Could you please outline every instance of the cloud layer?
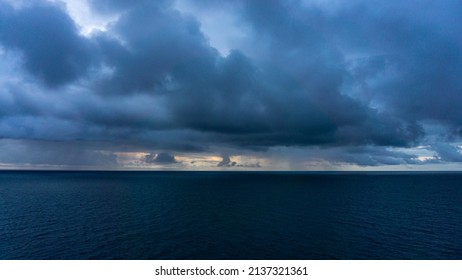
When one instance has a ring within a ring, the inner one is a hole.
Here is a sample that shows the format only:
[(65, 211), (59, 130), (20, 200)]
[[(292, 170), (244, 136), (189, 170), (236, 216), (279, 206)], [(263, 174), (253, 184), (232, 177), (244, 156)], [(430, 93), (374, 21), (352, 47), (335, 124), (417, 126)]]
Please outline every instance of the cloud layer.
[[(103, 152), (110, 155), (121, 151), (150, 153), (144, 160), (149, 163), (175, 163), (175, 153), (214, 153), (223, 155), (222, 166), (240, 167), (249, 165), (229, 160), (231, 155), (249, 155), (268, 156), (279, 147), (310, 150), (306, 157), (361, 166), (392, 165), (419, 165), (425, 163), (419, 156), (417, 147), (425, 145), (432, 162), (460, 162), (461, 154), (458, 147), (462, 131), (462, 82), (459, 77), (462, 73), (461, 1), (387, 1), (289, 1), (137, 1), (88, 1), (88, 10), (96, 17), (114, 19), (104, 27), (84, 35), (81, 31), (85, 26), (68, 12), (71, 2), (26, 1), (17, 7), (0, 0), (0, 138), (29, 143), (58, 141), (72, 147), (89, 147), (81, 154), (90, 159), (100, 152), (98, 143), (105, 143)], [(215, 14), (226, 14), (227, 21), (217, 22), (223, 33), (207, 32)], [(228, 52), (216, 48), (211, 42), (228, 42)], [(45, 157), (48, 164), (64, 164), (58, 157)], [(227, 40), (228, 30), (241, 34), (238, 40)], [(408, 152), (394, 152), (404, 147)]]

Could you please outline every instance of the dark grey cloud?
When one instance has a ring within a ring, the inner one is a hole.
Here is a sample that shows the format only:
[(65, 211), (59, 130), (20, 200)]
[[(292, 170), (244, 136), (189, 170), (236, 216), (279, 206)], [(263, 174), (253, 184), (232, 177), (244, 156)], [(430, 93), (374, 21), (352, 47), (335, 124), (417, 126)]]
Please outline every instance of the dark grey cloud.
[(18, 10), (13, 8), (6, 4), (0, 2), (0, 44), (9, 49), (19, 51), (23, 58), (24, 67), (32, 74), (50, 86), (58, 86), (71, 82), (85, 74), (92, 62), (93, 58), (97, 53), (94, 46), (86, 39), (79, 35), (76, 25), (70, 17), (59, 7), (44, 1), (45, 2), (34, 2), (34, 4)]
[(24, 167), (33, 166), (59, 166), (62, 168), (73, 168), (80, 166), (107, 168), (115, 168), (119, 166), (117, 156), (113, 153), (103, 150), (93, 144), (71, 142), (63, 141), (40, 141), (22, 140), (0, 139), (0, 163), (6, 163)]
[[(443, 3), (431, 1), (369, 1), (357, 0), (331, 5), (316, 1), (189, 1), (205, 14), (223, 10), (234, 15), (237, 25), (245, 30), (246, 36), (225, 56), (212, 46), (199, 17), (176, 10), (174, 1), (152, 1), (96, 0), (89, 3), (95, 15), (117, 15), (117, 19), (101, 31), (86, 37), (80, 35), (76, 24), (63, 7), (41, 1), (16, 9), (0, 0), (0, 103), (0, 137), (49, 141), (105, 141), (110, 149), (127, 149), (140, 152), (152, 150), (226, 153), (228, 149), (248, 153), (268, 151), (275, 147), (309, 147), (321, 152), (315, 156), (326, 160), (368, 165), (421, 164), (415, 155), (390, 151), (389, 147), (409, 147), (430, 143), (433, 136), (426, 127), (430, 124), (443, 128), (443, 146), (431, 145), (442, 161), (459, 161), (459, 153), (449, 141), (459, 141), (462, 129), (462, 81), (458, 78), (462, 73), (461, 2), (448, 0)], [(159, 155), (165, 156), (164, 164), (175, 159), (172, 154), (149, 154), (144, 161), (154, 164)], [(232, 166), (232, 160), (224, 155), (220, 166)], [(336, 151), (340, 156), (333, 156), (330, 151)]]
[[(209, 46), (205, 37), (200, 30), (200, 24), (194, 17), (183, 15), (161, 1), (141, 1), (134, 3), (130, 2), (130, 9), (125, 11), (116, 23), (111, 26), (110, 34), (104, 34), (96, 38), (103, 54), (103, 62), (114, 69), (114, 75), (102, 82), (100, 90), (108, 94), (125, 94), (144, 92), (152, 94), (165, 94), (174, 89), (177, 82), (183, 84), (191, 80), (195, 83), (207, 76), (212, 69), (218, 54), (214, 49)], [(107, 1), (106, 5), (115, 2), (115, 7), (119, 7), (118, 1)]]
[(437, 154), (440, 160), (448, 162), (462, 162), (462, 152), (460, 148), (446, 143), (439, 143), (432, 146), (433, 149)]
[(369, 166), (392, 165), (421, 164), (424, 162), (418, 160), (415, 155), (405, 153), (396, 151), (392, 151), (382, 148), (368, 146), (364, 147), (352, 147), (345, 149), (345, 151), (339, 154), (335, 157), (338, 161), (346, 163), (353, 163), (362, 166)]
[(242, 164), (238, 164), (235, 166), (239, 167), (250, 168), (260, 168), (262, 167), (260, 163), (258, 162), (254, 163)]
[[(340, 94), (339, 88), (345, 71), (341, 55), (322, 41), (312, 44), (313, 36), (317, 39), (315, 31), (309, 31), (298, 35), (301, 39), (287, 42), (280, 38), (280, 28), (298, 34), (303, 27), (304, 22), (296, 22), (297, 28), (291, 30), (293, 24), (282, 18), (271, 27), (263, 27), (267, 33), (256, 30), (257, 34), (266, 34), (263, 39), (256, 36), (263, 51), (261, 55), (254, 60), (236, 49), (223, 58), (207, 42), (197, 21), (176, 11), (155, 5), (144, 4), (135, 6), (130, 10), (111, 29), (127, 46), (114, 39), (100, 38), (106, 58), (106, 63), (113, 66), (116, 73), (105, 82), (102, 90), (113, 94), (143, 92), (158, 95), (171, 117), (162, 125), (167, 128), (186, 129), (208, 133), (210, 141), (250, 148), (267, 147), (277, 145), (317, 145), (365, 142), (383, 145), (405, 145), (419, 138), (417, 124), (388, 117), (382, 122), (377, 112), (372, 110), (348, 96)], [(282, 17), (275, 11), (281, 11), (281, 7), (273, 7), (268, 13), (267, 18)], [(380, 123), (380, 129), (375, 129), (376, 123)], [(360, 137), (354, 131), (362, 131)], [(258, 7), (249, 7), (260, 11)]]
[(462, 8), (460, 1), (439, 1), (441, 2), (427, 1), (414, 2), (410, 1), (353, 1), (353, 5), (339, 9), (327, 18), (325, 26), (330, 38), (347, 51), (359, 53), (359, 58), (349, 60), (351, 77), (354, 89), (353, 94), (367, 99), (383, 108), (400, 119), (420, 121), (435, 120), (449, 126), (460, 127), (461, 111), (456, 108), (462, 101), (462, 84), (456, 73), (462, 73), (461, 41), (460, 36), (462, 20), (457, 14)]
[(231, 167), (236, 166), (237, 162), (233, 161), (231, 161), (230, 157), (227, 155), (222, 155), (222, 160), (216, 165), (219, 167)]
[(308, 166), (312, 169), (318, 170), (324, 168), (334, 168), (337, 166), (363, 167), (398, 166), (404, 167), (403, 168), (416, 165), (421, 167), (428, 164), (438, 163), (442, 162), (435, 157), (429, 156), (420, 159), (415, 150), (409, 150), (401, 148), (393, 148), (381, 146), (363, 145), (365, 146), (347, 146), (325, 147), (317, 147), (309, 149), (301, 148), (294, 148), (272, 149), (270, 158), (275, 161), (279, 161), (288, 162), (292, 169), (302, 170)]
[(176, 160), (174, 155), (165, 152), (161, 152), (156, 154), (152, 153), (149, 154), (144, 157), (144, 162), (146, 163), (153, 164), (151, 163), (158, 164), (171, 164), (178, 163), (178, 161)]
[[(171, 117), (162, 125), (167, 128), (185, 129), (208, 133), (210, 141), (233, 145), (255, 148), (276, 145), (308, 145), (333, 143), (337, 141), (335, 134), (338, 127), (344, 125), (361, 125), (363, 118), (369, 118), (367, 109), (348, 97), (340, 95), (336, 88), (338, 81), (331, 86), (330, 75), (324, 74), (328, 81), (316, 77), (302, 85), (291, 75), (279, 70), (279, 65), (255, 65), (252, 59), (237, 50), (233, 51), (226, 57), (222, 57), (207, 42), (205, 37), (201, 32), (197, 21), (174, 10), (152, 4), (136, 5), (123, 15), (111, 30), (126, 46), (114, 39), (103, 37), (99, 39), (108, 65), (114, 66), (115, 74), (105, 81), (101, 90), (110, 94), (131, 94), (135, 92), (149, 92), (160, 97)], [(313, 65), (307, 70), (317, 74), (322, 64)], [(339, 81), (336, 67), (333, 76)], [(372, 136), (368, 138), (372, 142), (377, 136)], [(351, 106), (349, 111), (344, 109)]]

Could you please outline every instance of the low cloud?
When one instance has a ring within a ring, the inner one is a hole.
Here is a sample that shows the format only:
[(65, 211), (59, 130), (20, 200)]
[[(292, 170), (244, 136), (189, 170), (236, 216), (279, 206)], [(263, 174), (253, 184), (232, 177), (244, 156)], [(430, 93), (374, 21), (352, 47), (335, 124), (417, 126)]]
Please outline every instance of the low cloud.
[(255, 162), (257, 163), (240, 163), (236, 165), (236, 167), (251, 168), (260, 168), (262, 167), (259, 162)]
[(237, 162), (233, 161), (231, 161), (230, 156), (226, 155), (222, 155), (222, 161), (221, 161), (216, 165), (219, 167), (232, 167), (236, 166)]
[(439, 143), (432, 146), (432, 149), (436, 152), (438, 156), (441, 161), (450, 162), (462, 162), (462, 152), (460, 148), (456, 146), (445, 143)]
[(178, 163), (178, 162), (173, 154), (170, 154), (165, 152), (161, 152), (156, 154), (152, 153), (149, 154), (144, 157), (144, 162), (150, 164), (154, 164), (165, 165)]
[(97, 167), (104, 168), (115, 168), (119, 167), (117, 155), (109, 151), (100, 149), (101, 147), (97, 145), (86, 145), (86, 143), (79, 143), (63, 141), (38, 141), (22, 140), (0, 139), (0, 163), (10, 164), (20, 166), (54, 166), (64, 168), (69, 167), (73, 168), (81, 166), (93, 168)]

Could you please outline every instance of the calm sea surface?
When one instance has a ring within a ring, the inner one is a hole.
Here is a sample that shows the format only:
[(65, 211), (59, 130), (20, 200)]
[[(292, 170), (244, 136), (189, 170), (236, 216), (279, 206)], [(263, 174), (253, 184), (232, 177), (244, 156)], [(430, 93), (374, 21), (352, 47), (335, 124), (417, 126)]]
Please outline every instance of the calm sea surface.
[(462, 259), (462, 173), (430, 174), (350, 174), (346, 173), (326, 174), (315, 173), (227, 172), (0, 172), (0, 259)]

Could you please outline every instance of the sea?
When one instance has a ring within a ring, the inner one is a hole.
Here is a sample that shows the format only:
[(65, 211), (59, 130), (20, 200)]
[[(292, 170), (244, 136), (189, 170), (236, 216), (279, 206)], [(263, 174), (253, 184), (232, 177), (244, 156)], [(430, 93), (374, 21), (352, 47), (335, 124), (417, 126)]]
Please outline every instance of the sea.
[(462, 173), (310, 172), (167, 172), (129, 171), (125, 172), (37, 171), (1, 171), (0, 176), (0, 259), (120, 259), (129, 260), (180, 259), (184, 260), (235, 259), (291, 259), (295, 260), (338, 259), (462, 259)]

